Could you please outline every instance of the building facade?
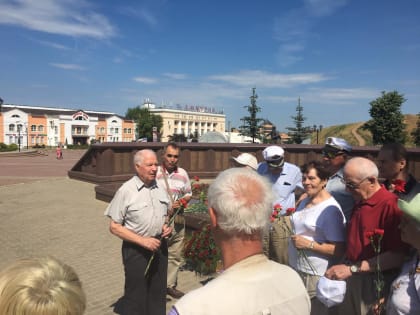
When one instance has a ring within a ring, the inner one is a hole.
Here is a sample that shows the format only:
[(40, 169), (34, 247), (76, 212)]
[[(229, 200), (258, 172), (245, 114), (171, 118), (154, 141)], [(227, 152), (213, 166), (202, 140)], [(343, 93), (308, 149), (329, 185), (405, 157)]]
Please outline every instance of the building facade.
[(108, 112), (91, 111), (19, 105), (3, 104), (1, 108), (0, 117), (0, 143), (11, 144), (16, 144), (20, 147), (49, 146), (87, 144), (94, 142), (130, 142), (136, 140), (135, 133), (135, 125), (134, 121), (126, 119), (114, 113)]
[(169, 139), (169, 136), (176, 134), (184, 134), (187, 138), (191, 135), (199, 137), (204, 134), (211, 131), (215, 131), (223, 133), (225, 132), (225, 125), (226, 117), (222, 111), (218, 111), (213, 108), (200, 106), (191, 106), (187, 105), (183, 106), (178, 105), (174, 106), (157, 106), (148, 99), (144, 101), (142, 108), (148, 108), (151, 113), (162, 116), (163, 122), (163, 126), (161, 132), (161, 141), (166, 143)]

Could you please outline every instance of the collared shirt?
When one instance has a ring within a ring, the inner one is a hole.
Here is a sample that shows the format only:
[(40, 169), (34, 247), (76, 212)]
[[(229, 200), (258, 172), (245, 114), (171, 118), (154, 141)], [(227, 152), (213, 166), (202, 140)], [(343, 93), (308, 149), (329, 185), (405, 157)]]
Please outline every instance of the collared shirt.
[(397, 204), (397, 197), (382, 187), (372, 196), (368, 199), (361, 202), (355, 206), (351, 219), (348, 225), (347, 240), (347, 249), (346, 253), (347, 259), (353, 262), (370, 259), (376, 255), (368, 237), (365, 233), (379, 229), (385, 230), (381, 243), (381, 252), (392, 251), (396, 251), (400, 252), (407, 249), (407, 245), (401, 241), (399, 226), (402, 214)]
[(170, 204), (166, 191), (155, 184), (147, 188), (138, 176), (134, 176), (120, 187), (105, 211), (105, 215), (109, 217), (115, 222), (122, 225), (138, 234), (142, 236), (148, 237), (160, 235), (165, 221)]
[(278, 203), (281, 205), (282, 209), (281, 214), (285, 214), (287, 209), (295, 207), (295, 197), (294, 192), (297, 186), (303, 190), (302, 179), (302, 174), (300, 170), (296, 165), (286, 162), (284, 164), (282, 172), (279, 174), (273, 174), (270, 172), (268, 164), (265, 161), (259, 164), (257, 171), (260, 175), (267, 177), (273, 185), (272, 187), (275, 197), (274, 205)]
[(172, 197), (177, 200), (183, 197), (192, 195), (191, 185), (189, 177), (186, 171), (182, 168), (178, 167), (170, 174), (163, 166), (159, 166), (157, 172), (156, 179), (159, 186), (163, 188), (167, 191), (167, 188), (164, 177), (164, 171), (166, 176)]
[(351, 216), (354, 206), (354, 200), (351, 194), (346, 190), (346, 186), (343, 182), (344, 177), (343, 172), (343, 168), (341, 168), (329, 178), (326, 187), (327, 191), (333, 196), (340, 205), (346, 219), (346, 223), (350, 221)]
[[(173, 310), (170, 314), (193, 315), (199, 314), (203, 315), (226, 314), (232, 315), (253, 314), (289, 314), (310, 315), (310, 300), (302, 281), (297, 273), (290, 267), (270, 260), (262, 254), (247, 257), (226, 269), (218, 276), (204, 286), (188, 293), (177, 302), (174, 307), (177, 311)], [(287, 283), (287, 289), (278, 284)]]

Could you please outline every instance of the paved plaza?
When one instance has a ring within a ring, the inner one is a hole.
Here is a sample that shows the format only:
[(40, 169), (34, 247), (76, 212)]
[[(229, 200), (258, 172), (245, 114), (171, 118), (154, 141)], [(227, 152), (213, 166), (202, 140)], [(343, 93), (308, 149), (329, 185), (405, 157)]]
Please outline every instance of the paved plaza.
[[(99, 315), (116, 314), (113, 310), (113, 304), (121, 297), (123, 290), (123, 270), (120, 253), (121, 241), (111, 234), (108, 229), (109, 220), (103, 215), (107, 203), (95, 199), (94, 184), (67, 178), (67, 172), (83, 155), (85, 151), (64, 150), (64, 160), (55, 160), (55, 151), (49, 151), (47, 155), (9, 157), (0, 155), (0, 218), (2, 225), (0, 232), (0, 269), (17, 259), (31, 256), (50, 255), (57, 257), (74, 268), (81, 279), (87, 296), (88, 303), (86, 315)], [(201, 286), (200, 281), (203, 280), (190, 271), (182, 271), (180, 275), (178, 287), (185, 292)], [(168, 310), (174, 301), (170, 300), (167, 304)]]

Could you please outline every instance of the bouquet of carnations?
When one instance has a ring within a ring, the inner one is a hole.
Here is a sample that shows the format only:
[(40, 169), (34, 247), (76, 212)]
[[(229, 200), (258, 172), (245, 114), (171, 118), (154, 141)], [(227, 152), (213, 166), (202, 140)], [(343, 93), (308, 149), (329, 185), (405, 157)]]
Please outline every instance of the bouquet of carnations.
[(209, 223), (199, 230), (192, 232), (191, 238), (187, 242), (184, 248), (184, 254), (185, 260), (188, 266), (197, 273), (201, 275), (209, 275), (215, 273), (219, 262), (220, 265), (221, 253), (214, 240), (212, 234)]

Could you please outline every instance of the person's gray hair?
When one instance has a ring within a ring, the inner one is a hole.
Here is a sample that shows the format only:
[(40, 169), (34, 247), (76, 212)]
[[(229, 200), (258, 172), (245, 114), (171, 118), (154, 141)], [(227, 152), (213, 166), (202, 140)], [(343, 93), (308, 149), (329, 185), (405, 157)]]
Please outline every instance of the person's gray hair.
[(213, 208), (217, 216), (217, 223), (220, 229), (229, 234), (243, 233), (250, 235), (262, 231), (269, 224), (269, 218), (272, 211), (273, 194), (271, 185), (268, 180), (252, 170), (245, 168), (232, 168), (221, 172), (210, 186), (208, 192), (208, 205)]
[(352, 175), (361, 180), (368, 177), (373, 177), (378, 178), (379, 173), (377, 165), (371, 160), (363, 157), (355, 157), (348, 160), (345, 165), (344, 169), (345, 173), (347, 171), (345, 170), (350, 168), (356, 171), (352, 173)]
[(152, 150), (148, 149), (144, 149), (136, 152), (133, 158), (133, 162), (135, 166), (137, 164), (141, 165), (143, 163), (144, 157), (150, 154), (152, 154), (156, 155), (156, 153)]

